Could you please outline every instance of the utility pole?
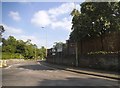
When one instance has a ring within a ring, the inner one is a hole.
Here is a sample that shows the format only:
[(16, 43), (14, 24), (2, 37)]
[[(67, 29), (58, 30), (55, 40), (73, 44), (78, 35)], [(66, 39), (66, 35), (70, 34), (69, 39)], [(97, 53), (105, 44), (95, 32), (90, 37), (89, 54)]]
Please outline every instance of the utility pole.
[(35, 61), (36, 59), (36, 46), (35, 48)]
[(35, 62), (37, 60), (36, 57), (36, 51), (37, 47), (34, 43), (35, 54), (34, 58), (35, 56)]
[(47, 57), (47, 29), (46, 31), (46, 59)]
[[(76, 61), (76, 66), (78, 66), (78, 41), (76, 41), (75, 48), (76, 58), (75, 63)], [(76, 5), (74, 1), (74, 5), (75, 13), (76, 15)]]
[[(47, 29), (46, 31), (46, 35), (45, 33), (46, 37), (46, 49), (45, 47), (46, 50), (45, 52), (46, 56), (47, 59)], [(42, 27), (40, 28), (44, 28), (46, 27)]]
[(76, 66), (78, 66), (78, 43), (76, 41)]

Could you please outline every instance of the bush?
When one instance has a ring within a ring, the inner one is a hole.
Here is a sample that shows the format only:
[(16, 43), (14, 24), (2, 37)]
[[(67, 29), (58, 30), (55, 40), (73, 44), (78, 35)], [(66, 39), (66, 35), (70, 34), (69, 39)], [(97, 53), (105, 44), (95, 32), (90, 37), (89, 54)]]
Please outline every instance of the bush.
[(21, 59), (19, 58), (23, 59), (24, 57), (18, 53), (16, 53), (12, 54), (14, 53), (2, 52), (2, 59)]

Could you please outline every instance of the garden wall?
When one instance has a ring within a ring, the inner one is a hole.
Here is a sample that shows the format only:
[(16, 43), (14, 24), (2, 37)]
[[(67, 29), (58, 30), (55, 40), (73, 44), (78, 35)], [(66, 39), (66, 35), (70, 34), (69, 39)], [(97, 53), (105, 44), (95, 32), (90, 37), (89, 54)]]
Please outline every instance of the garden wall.
[[(106, 70), (114, 71), (118, 71), (118, 69), (120, 70), (119, 66), (120, 54), (119, 56), (120, 50), (120, 33), (116, 33), (118, 32), (114, 33), (108, 34), (102, 36), (102, 37), (91, 38), (82, 40), (82, 42), (79, 42), (78, 45), (78, 65), (79, 67), (90, 68)], [(67, 65), (72, 66), (76, 66), (76, 51), (75, 53), (76, 46), (74, 42), (67, 42), (66, 45), (67, 43), (67, 48), (60, 53), (56, 52), (56, 54), (54, 55), (48, 55), (47, 60), (49, 62), (59, 64)], [(88, 54), (90, 53), (92, 52), (92, 54)], [(102, 53), (99, 52), (102, 51)]]

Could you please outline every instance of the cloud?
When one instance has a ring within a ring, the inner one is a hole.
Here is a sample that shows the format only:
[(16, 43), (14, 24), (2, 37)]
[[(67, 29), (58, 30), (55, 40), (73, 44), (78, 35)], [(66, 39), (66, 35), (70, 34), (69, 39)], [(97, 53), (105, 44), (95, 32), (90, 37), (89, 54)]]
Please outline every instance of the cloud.
[(71, 3), (64, 3), (58, 7), (52, 8), (48, 10), (48, 13), (52, 16), (50, 17), (55, 17), (60, 16), (66, 14), (70, 14), (74, 8), (75, 8), (80, 11), (80, 5), (79, 4)]
[(19, 35), (21, 36), (16, 36), (16, 38), (20, 40), (27, 41), (29, 38), (31, 41), (31, 43), (36, 44), (38, 44), (39, 40), (38, 38), (32, 35)]
[(16, 28), (9, 26), (8, 26), (4, 24), (1, 24), (4, 26), (5, 32), (6, 33), (10, 35), (11, 34), (19, 34), (23, 33), (22, 29)]
[(20, 1), (16, 1), (23, 4), (24, 3), (31, 3), (27, 0), (18, 0)]
[(74, 7), (74, 3), (67, 3), (63, 4), (60, 6), (56, 8), (49, 9), (48, 13), (54, 16), (57, 16), (68, 13), (72, 11)]
[(70, 31), (70, 30), (72, 26), (71, 22), (71, 18), (65, 18), (67, 17), (63, 18), (62, 20), (53, 22), (52, 21), (51, 26), (53, 29), (57, 29), (60, 28), (65, 29)]
[(16, 35), (15, 38), (19, 40), (28, 41), (26, 40), (30, 39), (32, 44), (36, 44), (38, 47), (39, 49), (41, 46), (45, 46), (46, 44), (45, 39), (41, 38), (38, 36), (31, 34), (33, 35), (22, 34), (24, 35)]
[[(38, 26), (42, 27), (42, 26), (46, 27), (44, 26), (49, 26), (53, 29), (66, 29), (70, 31), (72, 26), (71, 21), (72, 23), (72, 17), (70, 15), (71, 11), (76, 7), (76, 9), (80, 10), (80, 7), (77, 3), (76, 5), (73, 3), (63, 3), (63, 4), (59, 6), (54, 8), (50, 8), (49, 10), (41, 10), (37, 12), (34, 14), (32, 20), (31, 18), (31, 23)], [(67, 17), (65, 16), (67, 13)]]
[(47, 12), (45, 11), (38, 11), (38, 12), (34, 14), (33, 18), (31, 20), (32, 23), (38, 26), (46, 26), (50, 24), (51, 23), (50, 18)]
[(21, 18), (18, 12), (11, 11), (10, 10), (9, 15), (12, 19), (16, 21), (20, 21), (21, 19)]
[[(6, 38), (8, 38), (10, 36), (14, 36), (16, 39), (26, 41), (29, 39), (31, 40), (31, 43), (35, 44), (39, 47), (42, 47), (40, 46), (45, 45), (45, 43), (44, 45), (45, 41), (41, 39), (37, 36), (32, 35), (28, 35), (24, 33), (23, 29), (12, 27), (5, 24), (0, 24), (1, 25), (3, 25), (5, 30), (5, 33), (3, 33), (3, 37)], [(40, 43), (43, 42), (43, 44)]]
[(31, 40), (31, 43), (36, 44), (40, 49), (40, 47), (45, 45), (46, 42), (45, 41), (43, 38), (39, 38), (39, 36), (33, 35), (34, 34), (28, 35), (22, 30), (24, 29), (17, 28), (10, 26), (9, 26), (5, 24), (0, 24), (1, 25), (3, 25), (5, 30), (4, 34), (3, 32), (3, 37), (6, 38), (8, 38), (10, 36), (14, 36), (17, 40), (21, 40), (26, 41), (29, 39)]

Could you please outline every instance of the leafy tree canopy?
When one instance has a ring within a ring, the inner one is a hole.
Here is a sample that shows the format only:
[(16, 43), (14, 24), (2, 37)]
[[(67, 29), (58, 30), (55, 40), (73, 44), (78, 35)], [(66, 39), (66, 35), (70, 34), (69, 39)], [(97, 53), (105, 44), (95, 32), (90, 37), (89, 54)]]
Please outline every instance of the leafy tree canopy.
[[(34, 58), (42, 59), (40, 58), (45, 58), (45, 51), (44, 47), (43, 47), (39, 49), (36, 44), (32, 44), (30, 39), (29, 39), (26, 41), (20, 40), (16, 40), (13, 36), (9, 36), (8, 39), (2, 38), (2, 51), (5, 55), (3, 55), (4, 57), (7, 53), (9, 55), (7, 57), (11, 58), (11, 55), (13, 56), (17, 55), (22, 55), (24, 59), (33, 59), (31, 58), (35, 59)], [(12, 58), (16, 58), (14, 57), (13, 57)], [(16, 56), (18, 57), (20, 56)]]
[(70, 39), (72, 40), (79, 41), (87, 37), (95, 37), (99, 36), (97, 37), (104, 35), (102, 34), (111, 33), (116, 31), (120, 31), (120, 2), (84, 2), (81, 4), (81, 8), (79, 13), (77, 9), (76, 11), (75, 8), (71, 13), (72, 17), (73, 15), (72, 24), (72, 31), (70, 35)]

